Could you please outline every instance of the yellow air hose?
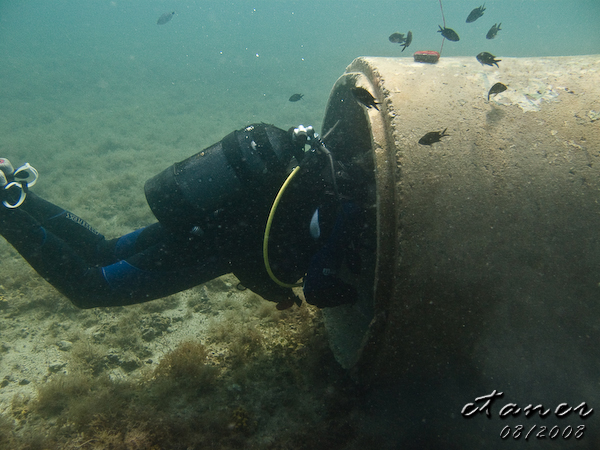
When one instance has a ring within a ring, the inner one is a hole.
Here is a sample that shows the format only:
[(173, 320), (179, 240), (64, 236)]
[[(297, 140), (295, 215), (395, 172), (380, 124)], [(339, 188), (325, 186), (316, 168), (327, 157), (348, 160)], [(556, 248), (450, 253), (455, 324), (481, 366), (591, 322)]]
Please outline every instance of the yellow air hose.
[(280, 281), (274, 274), (270, 266), (268, 255), (268, 243), (271, 226), (275, 215), (275, 212), (283, 194), (295, 175), (299, 172), (300, 166), (296, 166), (289, 175), (281, 187), (274, 201), (269, 214), (265, 230), (263, 242), (263, 257), (266, 270), (272, 280), (279, 285), (286, 288), (292, 288), (302, 286), (302, 283), (290, 284)]

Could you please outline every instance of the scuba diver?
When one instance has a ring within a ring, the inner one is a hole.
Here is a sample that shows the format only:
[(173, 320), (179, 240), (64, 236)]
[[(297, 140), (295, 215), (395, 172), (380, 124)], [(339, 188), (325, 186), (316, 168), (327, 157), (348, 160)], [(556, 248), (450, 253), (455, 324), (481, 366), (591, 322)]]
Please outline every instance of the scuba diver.
[(313, 128), (300, 126), (286, 131), (267, 124), (255, 124), (233, 132), (219, 142), (163, 171), (145, 183), (146, 200), (158, 222), (110, 241), (78, 216), (35, 195), (30, 189), (38, 180), (38, 173), (29, 163), (15, 169), (7, 159), (0, 158), (0, 233), (42, 277), (80, 308), (120, 306), (150, 301), (196, 286), (227, 273), (233, 273), (244, 287), (277, 304), (279, 310), (302, 304), (291, 288), (302, 285), (306, 301), (321, 308), (356, 302), (357, 290), (347, 279), (356, 279), (360, 269), (359, 243), (361, 234), (366, 232), (365, 210), (356, 200), (360, 195), (360, 175), (334, 158)]

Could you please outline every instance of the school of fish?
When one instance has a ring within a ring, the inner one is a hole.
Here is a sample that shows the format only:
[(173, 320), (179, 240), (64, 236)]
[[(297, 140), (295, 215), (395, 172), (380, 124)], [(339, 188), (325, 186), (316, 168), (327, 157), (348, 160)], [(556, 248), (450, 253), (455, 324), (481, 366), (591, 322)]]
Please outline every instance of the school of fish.
[[(368, 91), (361, 87), (352, 87), (351, 91), (357, 102), (361, 103), (368, 108), (374, 107), (378, 110), (375, 97)], [(418, 142), (420, 145), (431, 145), (437, 142), (440, 142), (442, 137), (448, 136), (447, 128), (442, 131), (432, 131), (425, 134)], [(388, 38), (390, 42), (402, 45), (402, 52), (406, 49), (412, 41), (413, 36), (410, 30), (406, 35), (399, 32), (392, 33)], [(453, 29), (446, 26), (442, 6), (440, 0), (440, 7), (444, 21), (444, 26), (439, 25), (438, 31), (444, 39), (454, 42), (458, 42), (460, 38), (457, 32)], [(484, 65), (492, 67), (494, 66), (499, 67), (498, 62), (502, 61), (496, 58), (493, 54), (484, 51), (476, 55), (477, 61)], [(416, 62), (425, 62), (436, 63), (440, 57), (436, 52), (416, 52), (414, 56)], [(472, 23), (481, 18), (486, 10), (485, 4), (471, 10), (466, 19), (466, 23)], [(502, 83), (498, 82), (491, 87), (487, 96), (488, 102), (491, 96), (505, 91), (509, 88)], [(486, 34), (485, 39), (490, 40), (495, 39), (501, 28), (502, 23), (494, 23)], [(436, 53), (438, 58), (423, 58), (421, 53)]]

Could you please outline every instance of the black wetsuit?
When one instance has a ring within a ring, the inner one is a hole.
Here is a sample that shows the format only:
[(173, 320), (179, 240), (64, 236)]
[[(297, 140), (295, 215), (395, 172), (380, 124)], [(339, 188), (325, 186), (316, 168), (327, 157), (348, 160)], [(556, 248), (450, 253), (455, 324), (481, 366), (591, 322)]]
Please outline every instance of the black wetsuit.
[[(278, 185), (269, 186), (264, 197), (249, 196), (221, 211), (218, 225), (205, 228), (201, 236), (174, 227), (156, 223), (110, 241), (77, 216), (31, 193), (19, 208), (9, 209), (0, 205), (0, 232), (38, 273), (80, 308), (127, 305), (157, 299), (198, 285), (224, 274), (233, 272), (242, 284), (268, 300), (290, 304), (295, 297), (291, 290), (274, 283), (269, 277), (263, 264), (262, 245), (266, 219)], [(313, 272), (308, 289), (317, 306), (331, 306), (352, 301), (355, 294), (352, 287), (331, 276), (341, 264), (357, 233), (361, 212), (348, 201), (342, 208), (320, 172), (307, 168), (294, 181), (285, 193), (272, 226), (269, 251), (272, 269), (283, 282), (292, 283)], [(321, 238), (310, 235), (309, 225), (317, 207), (320, 212)]]

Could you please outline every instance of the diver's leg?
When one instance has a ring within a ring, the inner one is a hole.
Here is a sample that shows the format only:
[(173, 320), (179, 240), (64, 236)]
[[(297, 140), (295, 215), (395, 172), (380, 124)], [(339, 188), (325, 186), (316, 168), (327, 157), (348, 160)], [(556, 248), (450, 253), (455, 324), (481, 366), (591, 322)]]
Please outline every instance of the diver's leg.
[(198, 245), (191, 244), (187, 245), (181, 240), (167, 239), (167, 240), (127, 259), (101, 268), (103, 276), (113, 293), (112, 298), (98, 299), (99, 303), (91, 306), (112, 306), (139, 303), (167, 296), (198, 285), (225, 274), (231, 272), (229, 260), (218, 253), (208, 241)]
[(230, 271), (228, 260), (217, 253), (208, 240), (195, 243), (185, 240), (169, 238), (156, 227), (151, 227), (146, 238), (141, 231), (138, 239), (152, 241), (161, 234), (165, 240), (138, 253), (125, 260), (101, 267), (90, 265), (66, 242), (45, 228), (32, 216), (20, 208), (10, 209), (0, 206), (0, 233), (27, 261), (37, 272), (80, 308), (87, 308), (107, 306), (120, 306), (144, 302), (169, 295), (205, 282)]
[(29, 192), (24, 203), (18, 203), (22, 190), (9, 181), (14, 179), (12, 166), (9, 161), (0, 157), (0, 233), (30, 264), (37, 272), (79, 307), (114, 306), (147, 301), (183, 290), (228, 272), (228, 259), (214, 257), (209, 248), (202, 248), (205, 244), (189, 245), (189, 239), (177, 240), (158, 223), (128, 234), (120, 238), (108, 241), (84, 221), (71, 213)]
[(61, 240), (43, 228), (36, 219), (22, 208), (23, 204), (19, 206), (19, 196), (23, 200), (24, 185), (13, 182), (14, 172), (9, 161), (0, 157), (0, 233), (30, 264), (37, 272), (69, 297), (73, 287), (73, 282), (84, 283), (94, 278), (88, 265), (68, 246)]
[(57, 237), (69, 243), (69, 246), (91, 265), (108, 265), (127, 258), (159, 243), (163, 242), (167, 233), (162, 226), (158, 223), (136, 230), (119, 238), (108, 240), (84, 220), (71, 212), (45, 200), (33, 193), (28, 193), (26, 200), (20, 208), (26, 211), (32, 216), (48, 231), (52, 233)]
[(25, 201), (20, 208), (31, 215), (45, 230), (50, 232), (60, 239), (64, 240), (85, 260), (91, 264), (96, 264), (105, 260), (107, 251), (107, 242), (102, 234), (97, 231), (85, 221), (76, 215), (56, 205), (45, 200), (33, 193), (29, 192)]
[(0, 206), (0, 233), (22, 256), (34, 269), (40, 275), (71, 300), (76, 306), (86, 308), (86, 293), (91, 293), (95, 296), (109, 296), (111, 293), (108, 285), (102, 276), (101, 270), (91, 266), (85, 261), (65, 242), (44, 228), (29, 214), (19, 208), (11, 210)]

